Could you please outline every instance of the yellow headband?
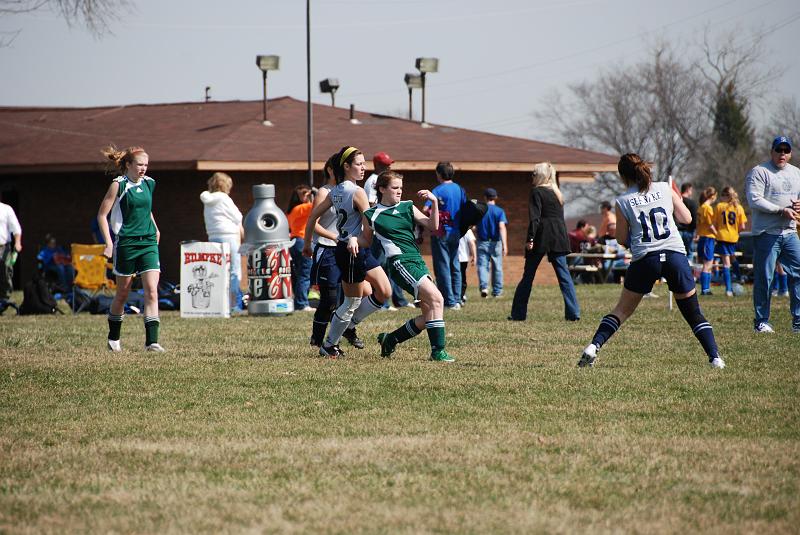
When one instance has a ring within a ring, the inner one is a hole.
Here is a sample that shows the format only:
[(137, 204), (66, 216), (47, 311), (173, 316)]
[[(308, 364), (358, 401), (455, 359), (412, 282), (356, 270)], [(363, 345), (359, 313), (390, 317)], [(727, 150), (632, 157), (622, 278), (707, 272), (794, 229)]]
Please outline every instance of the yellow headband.
[(358, 149), (354, 147), (348, 147), (342, 154), (340, 158), (340, 168), (344, 163), (350, 155), (354, 152), (358, 151)]

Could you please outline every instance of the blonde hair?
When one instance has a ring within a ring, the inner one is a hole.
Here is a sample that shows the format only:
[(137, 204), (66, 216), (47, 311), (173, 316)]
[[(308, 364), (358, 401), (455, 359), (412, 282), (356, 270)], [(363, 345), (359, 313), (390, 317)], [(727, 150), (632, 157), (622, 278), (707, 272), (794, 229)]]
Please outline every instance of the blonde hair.
[(559, 203), (563, 205), (563, 197), (557, 182), (557, 172), (554, 166), (549, 162), (535, 164), (532, 175), (532, 183), (534, 187), (547, 187), (553, 190), (558, 199)]
[(207, 180), (208, 191), (213, 193), (219, 191), (229, 194), (232, 188), (233, 184), (232, 178), (227, 174), (223, 172), (216, 172)]
[(730, 198), (729, 204), (735, 207), (739, 205), (739, 199), (738, 194), (735, 189), (731, 186), (724, 186), (721, 191), (721, 196)]
[(109, 160), (107, 172), (117, 171), (123, 174), (127, 171), (127, 165), (132, 162), (135, 155), (140, 154), (147, 154), (143, 147), (137, 146), (130, 147), (124, 150), (119, 150), (112, 144), (101, 149), (101, 153)]

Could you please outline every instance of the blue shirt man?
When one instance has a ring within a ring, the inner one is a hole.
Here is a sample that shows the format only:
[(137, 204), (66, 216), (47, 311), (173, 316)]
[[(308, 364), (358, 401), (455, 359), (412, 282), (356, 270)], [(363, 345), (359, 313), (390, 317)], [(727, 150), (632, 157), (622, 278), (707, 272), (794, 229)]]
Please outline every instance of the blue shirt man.
[(504, 210), (496, 205), (497, 193), (494, 188), (487, 188), (484, 193), (487, 206), (487, 211), (477, 226), (477, 267), (480, 291), (483, 298), (488, 297), (489, 274), (492, 273), (492, 297), (499, 297), (503, 291), (503, 272), (502, 268), (503, 256), (507, 256), (507, 232), (506, 228), (508, 221)]
[(770, 287), (774, 273), (776, 262), (780, 262), (788, 276), (793, 333), (800, 334), (800, 242), (796, 229), (796, 221), (800, 215), (800, 169), (790, 164), (792, 142), (787, 136), (780, 136), (773, 140), (770, 160), (751, 169), (746, 178), (745, 191), (752, 213), (753, 255), (754, 277), (753, 296), (755, 317), (754, 322), (755, 331), (761, 333), (774, 333), (773, 327), (768, 323), (770, 312)]
[[(436, 167), (436, 176), (439, 183), (431, 192), (437, 197), (439, 204), (440, 230), (431, 237), (431, 247), (434, 271), (437, 286), (442, 294), (446, 308), (456, 310), (461, 308), (460, 302), (461, 288), (461, 273), (458, 252), (460, 237), (460, 215), (462, 208), (467, 202), (466, 194), (462, 187), (453, 181), (454, 173), (454, 167), (448, 162), (439, 162)], [(426, 202), (425, 209), (430, 208), (430, 202)]]

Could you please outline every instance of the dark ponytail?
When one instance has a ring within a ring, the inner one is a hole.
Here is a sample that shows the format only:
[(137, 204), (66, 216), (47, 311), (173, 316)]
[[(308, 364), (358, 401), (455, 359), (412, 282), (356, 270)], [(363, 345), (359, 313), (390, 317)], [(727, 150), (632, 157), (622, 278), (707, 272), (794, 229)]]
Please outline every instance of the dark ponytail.
[(344, 180), (344, 164), (352, 165), (353, 162), (356, 156), (363, 153), (355, 147), (347, 146), (343, 146), (336, 154), (333, 159), (333, 170), (337, 185)]
[(618, 171), (624, 183), (629, 187), (635, 185), (640, 193), (645, 193), (649, 188), (652, 182), (652, 176), (650, 168), (646, 162), (642, 160), (640, 156), (634, 153), (626, 153), (620, 159), (618, 165)]

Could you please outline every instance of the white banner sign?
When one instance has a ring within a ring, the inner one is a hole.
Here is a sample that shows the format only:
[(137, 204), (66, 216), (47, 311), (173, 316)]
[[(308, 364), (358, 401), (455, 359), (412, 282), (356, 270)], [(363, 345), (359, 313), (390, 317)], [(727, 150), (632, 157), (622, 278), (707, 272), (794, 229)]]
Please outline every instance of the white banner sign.
[(180, 279), (181, 297), (181, 317), (230, 317), (230, 246), (226, 243), (200, 242), (181, 243), (181, 275)]

